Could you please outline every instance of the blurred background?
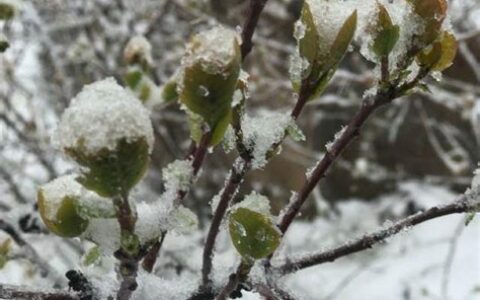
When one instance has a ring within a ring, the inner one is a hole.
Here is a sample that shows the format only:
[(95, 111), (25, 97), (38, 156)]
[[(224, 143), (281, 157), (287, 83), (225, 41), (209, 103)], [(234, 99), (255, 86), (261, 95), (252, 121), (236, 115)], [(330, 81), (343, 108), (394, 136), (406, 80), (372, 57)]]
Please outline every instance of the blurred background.
[[(3, 37), (9, 41), (10, 47), (0, 58), (0, 217), (9, 218), (27, 235), (45, 232), (37, 216), (35, 198), (37, 186), (75, 169), (73, 165), (51, 146), (50, 137), (62, 112), (85, 84), (111, 76), (121, 82), (127, 68), (122, 59), (123, 49), (131, 37), (138, 35), (145, 36), (152, 45), (154, 79), (158, 85), (165, 83), (178, 69), (186, 40), (194, 33), (218, 23), (237, 29), (245, 19), (248, 0), (24, 0), (20, 12), (13, 20), (1, 24)], [(459, 50), (454, 65), (439, 78), (429, 78), (430, 92), (420, 92), (396, 101), (376, 114), (311, 196), (301, 216), (305, 219), (297, 232), (334, 233), (338, 239), (377, 224), (414, 213), (440, 201), (447, 201), (468, 187), (480, 156), (480, 0), (450, 0), (450, 19), (459, 43)], [(281, 154), (275, 157), (265, 169), (250, 173), (237, 199), (253, 190), (266, 195), (271, 199), (273, 210), (278, 213), (289, 200), (291, 193), (302, 185), (306, 171), (320, 158), (325, 146), (357, 110), (364, 92), (374, 84), (373, 66), (358, 53), (358, 47), (354, 45), (339, 69), (326, 93), (307, 106), (298, 123), (307, 138), (306, 142), (285, 141)], [(247, 105), (247, 111), (262, 109), (290, 111), (295, 101), (289, 79), (289, 57), (294, 52), (293, 24), (297, 18), (302, 4), (300, 0), (269, 0), (256, 31), (255, 47), (243, 66), (251, 76), (251, 96)], [(137, 192), (146, 201), (157, 198), (163, 190), (161, 171), (171, 161), (184, 158), (190, 144), (186, 115), (177, 104), (152, 106), (152, 117), (156, 139), (150, 172)], [(200, 217), (201, 226), (207, 225), (212, 210), (208, 204), (222, 186), (236, 153), (226, 154), (220, 146), (208, 157), (200, 179), (185, 201)], [(464, 246), (479, 250), (468, 257), (477, 277), (462, 290), (463, 296), (454, 295), (452, 299), (478, 299), (480, 271), (478, 222)], [(442, 261), (451, 253), (452, 237), (458, 235), (457, 225), (462, 219), (456, 219), (444, 227), (432, 227), (433, 232), (446, 230), (438, 239), (444, 242)], [(376, 298), (366, 292), (370, 299), (424, 299), (417, 295), (441, 295), (439, 287), (411, 292), (396, 280), (391, 285), (402, 286), (401, 296)], [(305, 299), (351, 299), (348, 294), (323, 293), (321, 297), (299, 283), (306, 281), (304, 277), (289, 284), (307, 290)], [(325, 288), (333, 291), (349, 282), (348, 274), (358, 274), (356, 264), (344, 266), (344, 272)], [(307, 241), (307, 247), (292, 241), (291, 252), (298, 248), (305, 250), (319, 248), (315, 239)], [(439, 270), (435, 276), (441, 283), (445, 275)], [(463, 288), (461, 280), (455, 291)], [(360, 258), (361, 265), (368, 259)], [(467, 268), (467, 263), (458, 268)]]

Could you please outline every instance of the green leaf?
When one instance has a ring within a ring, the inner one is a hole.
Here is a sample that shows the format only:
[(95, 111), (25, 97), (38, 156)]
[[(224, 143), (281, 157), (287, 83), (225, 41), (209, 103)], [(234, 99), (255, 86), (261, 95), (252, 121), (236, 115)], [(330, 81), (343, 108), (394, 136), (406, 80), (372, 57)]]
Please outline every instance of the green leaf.
[(457, 43), (456, 39), (453, 34), (447, 32), (443, 32), (439, 39), (432, 44), (417, 55), (417, 61), (421, 66), (426, 67), (432, 70), (437, 71), (442, 71), (451, 66), (456, 56), (457, 50)]
[(335, 73), (341, 61), (345, 55), (352, 40), (354, 36), (356, 30), (357, 22), (357, 11), (355, 10), (347, 19), (342, 26), (330, 49), (330, 54), (327, 60), (323, 66), (316, 81), (316, 85), (314, 88), (314, 92), (310, 98), (311, 99), (320, 94), (323, 93), (331, 79)]
[[(78, 199), (71, 197), (64, 197), (57, 207), (52, 208), (48, 203), (49, 199), (46, 199), (41, 188), (38, 192), (38, 201), (37, 201), (41, 218), (48, 229), (55, 234), (62, 237), (77, 237), (85, 231), (89, 223), (87, 219), (83, 218), (79, 213), (77, 209), (77, 205)], [(53, 220), (47, 217), (50, 209), (56, 209), (56, 214)]]
[(150, 99), (151, 93), (151, 88), (148, 83), (143, 83), (141, 87), (139, 93), (139, 99), (144, 103)]
[(476, 213), (474, 212), (467, 214), (465, 221), (465, 226), (469, 226), (469, 225), (474, 219), (476, 215)]
[(143, 75), (143, 73), (142, 72), (138, 70), (134, 70), (127, 73), (124, 77), (125, 84), (132, 90), (135, 90), (138, 86), (142, 79)]
[(447, 4), (446, 0), (406, 0), (412, 6), (414, 13), (421, 17), (424, 23), (424, 28), (422, 34), (417, 37), (418, 47), (424, 47), (430, 44), (436, 40), (440, 33), (442, 24), (446, 17), (447, 11)]
[(99, 261), (101, 256), (101, 252), (100, 247), (96, 246), (94, 246), (86, 253), (83, 260), (83, 264), (86, 266), (89, 266), (94, 264)]
[(177, 85), (177, 84), (176, 80), (171, 80), (167, 82), (166, 82), (162, 89), (162, 93), (161, 93), (163, 101), (168, 103), (169, 102), (173, 102), (178, 100)]
[(11, 244), (12, 240), (8, 238), (9, 239), (4, 240), (0, 245), (0, 270), (3, 269), (8, 262), (9, 260), (9, 256), (11, 248)]
[(95, 192), (101, 196), (106, 197), (111, 197), (127, 192), (140, 181), (148, 168), (149, 158), (148, 144), (144, 138), (133, 141), (128, 141), (122, 138), (118, 143), (115, 151), (104, 149), (95, 154), (85, 154), (88, 152), (82, 150), (82, 145), (77, 145), (77, 147), (66, 149), (66, 152), (82, 166), (85, 167), (81, 176), (77, 180), (86, 188)]
[(377, 18), (377, 31), (375, 37), (374, 36), (373, 50), (376, 55), (380, 57), (385, 57), (389, 55), (398, 41), (400, 28), (396, 25), (393, 25), (391, 18), (386, 8), (383, 5), (379, 4), (378, 5), (379, 12)]
[(321, 51), (321, 38), (317, 30), (311, 10), (308, 3), (305, 0), (302, 10), (300, 22), (304, 29), (304, 33), (303, 37), (299, 39), (298, 44), (299, 49), (300, 57), (306, 59), (309, 64), (308, 68), (302, 73), (302, 79), (309, 77), (312, 72), (318, 74), (320, 67), (323, 63), (326, 58), (327, 54)]
[(342, 26), (338, 34), (331, 47), (330, 52), (331, 56), (329, 64), (329, 69), (336, 68), (346, 53), (355, 33), (357, 25), (357, 11), (355, 10), (347, 19)]
[(230, 215), (229, 228), (230, 235), (234, 246), (243, 258), (249, 260), (254, 260), (264, 258), (273, 253), (280, 244), (281, 236), (279, 231), (269, 218), (260, 213), (241, 207), (238, 208)]

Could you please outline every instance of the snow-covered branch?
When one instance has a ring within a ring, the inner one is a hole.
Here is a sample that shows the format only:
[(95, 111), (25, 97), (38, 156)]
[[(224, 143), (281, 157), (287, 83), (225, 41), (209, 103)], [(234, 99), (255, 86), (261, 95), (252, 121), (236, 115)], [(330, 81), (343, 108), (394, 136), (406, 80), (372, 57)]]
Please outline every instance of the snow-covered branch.
[(470, 190), (451, 203), (446, 205), (433, 207), (426, 210), (410, 216), (396, 222), (391, 225), (353, 240), (328, 250), (313, 254), (300, 258), (287, 258), (285, 263), (274, 268), (273, 270), (286, 275), (306, 268), (316, 266), (324, 263), (333, 262), (338, 259), (347, 256), (369, 249), (376, 245), (401, 232), (424, 222), (445, 216), (455, 214), (460, 214), (478, 211), (480, 200), (480, 190), (477, 186), (475, 190)]

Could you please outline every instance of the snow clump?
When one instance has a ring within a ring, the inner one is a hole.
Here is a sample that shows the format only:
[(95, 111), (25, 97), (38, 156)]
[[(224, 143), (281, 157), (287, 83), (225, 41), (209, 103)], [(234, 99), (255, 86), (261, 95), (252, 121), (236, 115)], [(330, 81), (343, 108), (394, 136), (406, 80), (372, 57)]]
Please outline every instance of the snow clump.
[(73, 99), (71, 104), (62, 115), (59, 125), (53, 137), (54, 144), (61, 150), (82, 146), (85, 152), (93, 155), (104, 149), (112, 151), (116, 149), (118, 142), (124, 139), (128, 142), (134, 142), (140, 139), (145, 139), (151, 152), (153, 148), (154, 138), (153, 130), (148, 110), (142, 106), (141, 102), (117, 83), (112, 77), (85, 86), (81, 92)]

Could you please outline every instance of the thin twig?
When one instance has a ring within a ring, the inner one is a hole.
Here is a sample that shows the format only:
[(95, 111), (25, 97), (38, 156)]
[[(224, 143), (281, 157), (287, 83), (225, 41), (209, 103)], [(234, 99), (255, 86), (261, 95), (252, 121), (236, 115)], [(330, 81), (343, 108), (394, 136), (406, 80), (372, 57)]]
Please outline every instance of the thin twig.
[(467, 195), (462, 195), (453, 203), (441, 206), (433, 207), (423, 212), (407, 217), (396, 222), (392, 225), (343, 244), (337, 247), (298, 259), (289, 259), (289, 261), (278, 267), (273, 269), (281, 274), (287, 274), (295, 272), (299, 270), (329, 262), (332, 262), (340, 258), (369, 249), (404, 230), (427, 221), (449, 215), (453, 214), (464, 213), (474, 210), (478, 203), (478, 198), (474, 201)]
[(128, 199), (127, 193), (114, 197), (113, 201), (117, 211), (117, 219), (120, 226), (121, 234), (121, 248), (114, 254), (120, 263), (119, 272), (122, 277), (119, 290), (117, 292), (117, 300), (129, 300), (132, 294), (137, 289), (137, 282), (136, 280), (138, 268), (140, 246), (138, 243), (138, 238), (135, 233), (136, 217), (131, 208)]
[(245, 22), (243, 28), (241, 36), (242, 38), (242, 42), (241, 49), (242, 59), (245, 59), (248, 54), (250, 53), (253, 46), (253, 40), (252, 42), (253, 35), (257, 26), (259, 18), (268, 0), (251, 0), (249, 4), (249, 8), (247, 17)]
[(229, 206), (230, 200), (236, 192), (246, 173), (250, 168), (250, 162), (240, 159), (239, 166), (234, 165), (231, 170), (225, 186), (222, 192), (210, 226), (205, 245), (203, 255), (202, 278), (202, 283), (204, 287), (208, 286), (211, 283), (209, 277), (212, 267), (212, 259), (215, 242), (222, 221)]
[(461, 220), (457, 226), (450, 241), (450, 245), (445, 264), (444, 271), (442, 275), (442, 282), (441, 286), (442, 296), (444, 300), (447, 300), (448, 298), (449, 280), (454, 259), (456, 250), (458, 245), (458, 241), (465, 227), (465, 221)]
[(54, 290), (37, 290), (22, 286), (16, 286), (12, 285), (0, 284), (0, 299), (6, 299), (29, 300), (33, 299), (44, 300), (80, 300), (80, 297), (75, 294), (66, 291)]

